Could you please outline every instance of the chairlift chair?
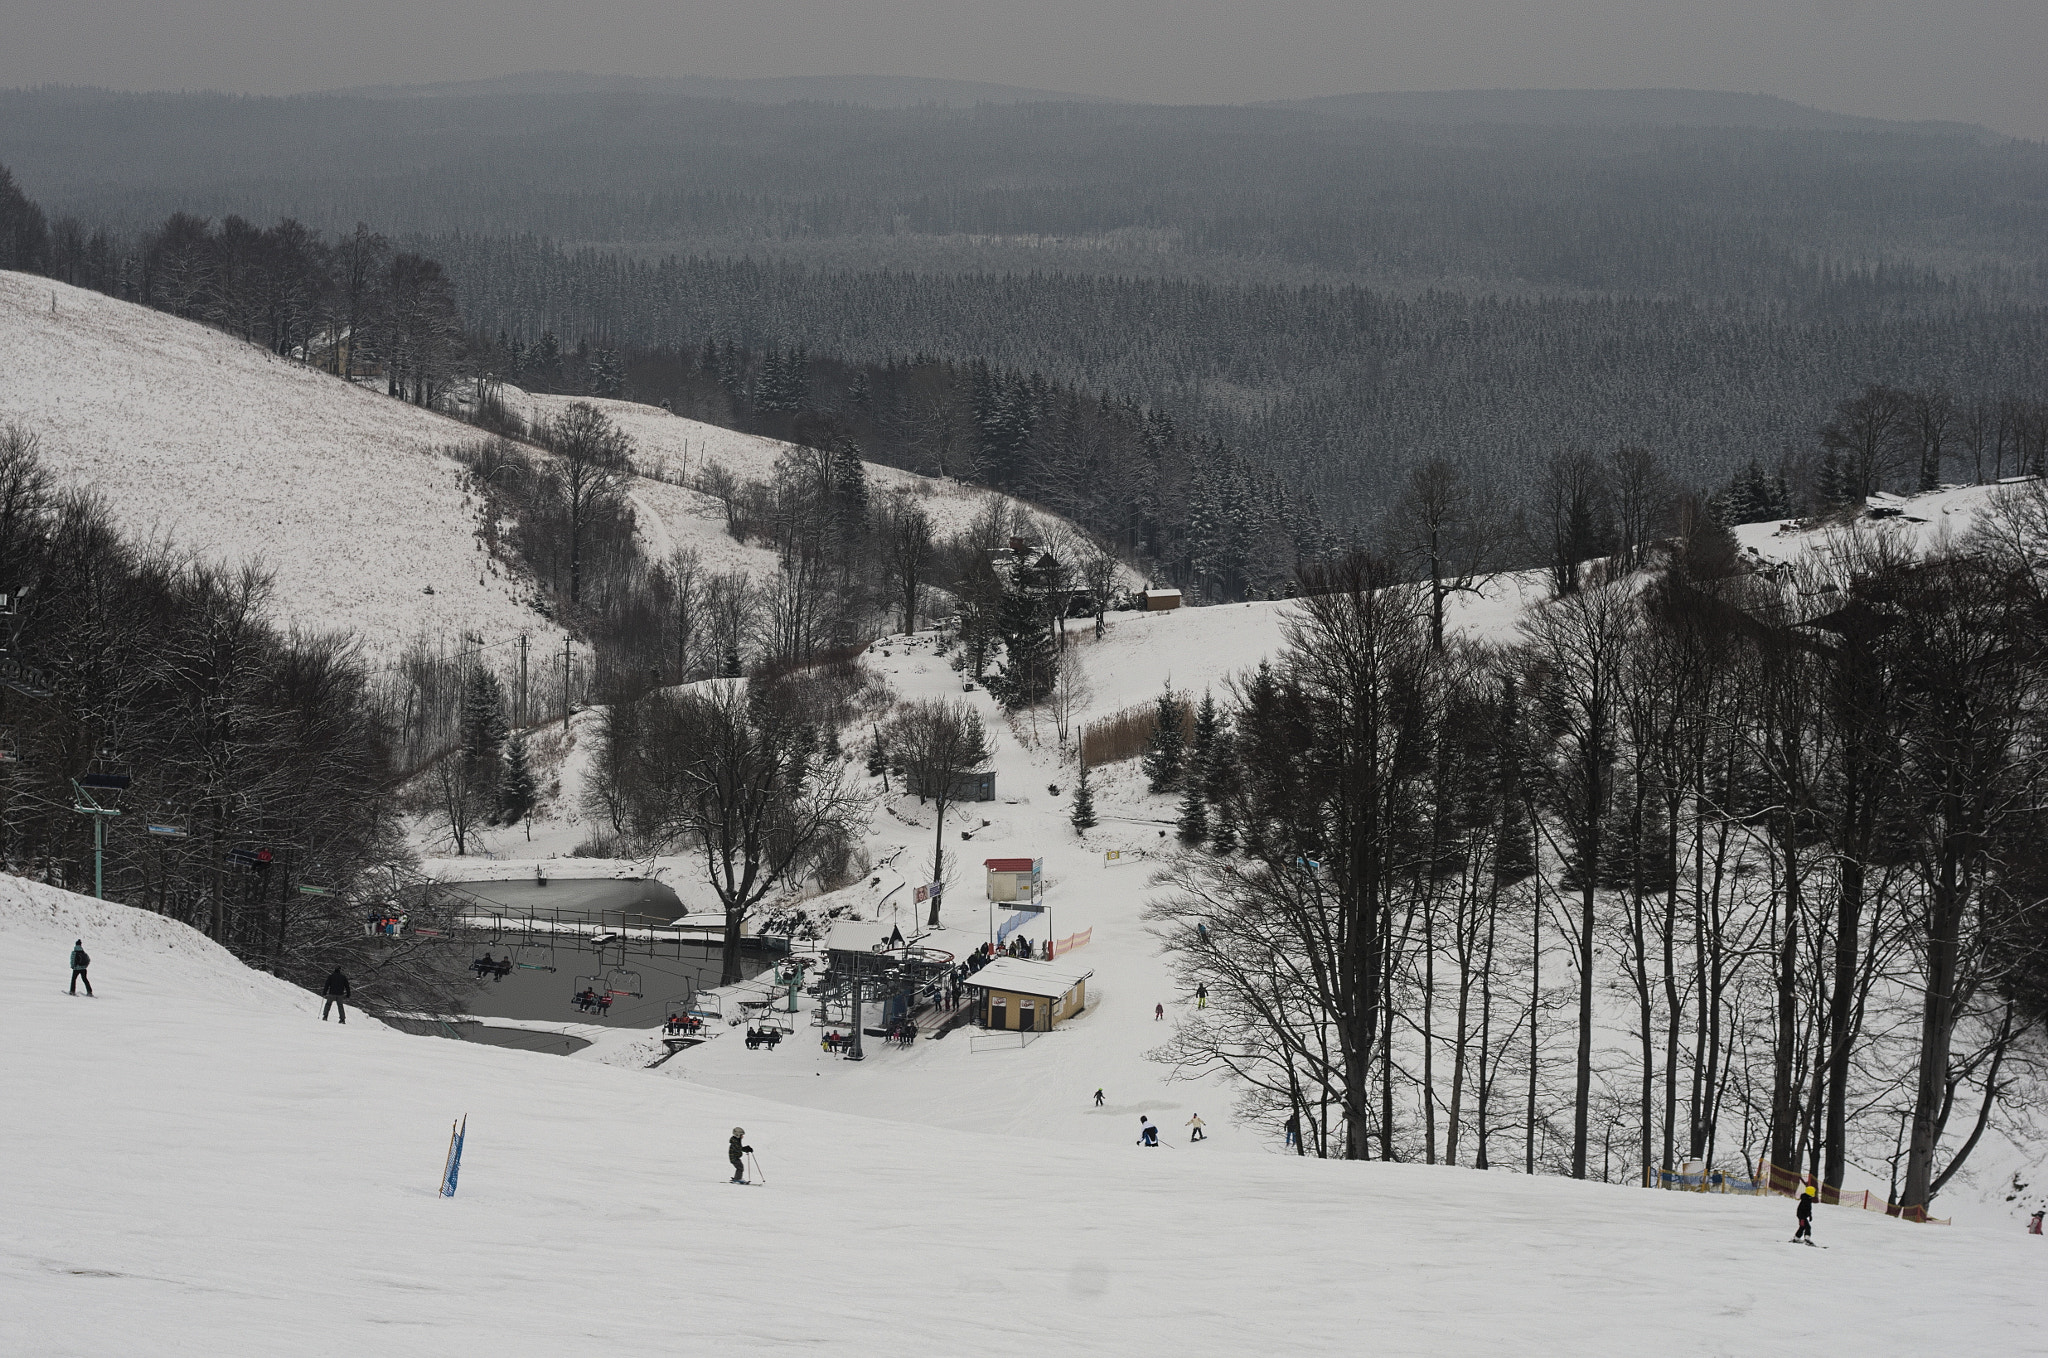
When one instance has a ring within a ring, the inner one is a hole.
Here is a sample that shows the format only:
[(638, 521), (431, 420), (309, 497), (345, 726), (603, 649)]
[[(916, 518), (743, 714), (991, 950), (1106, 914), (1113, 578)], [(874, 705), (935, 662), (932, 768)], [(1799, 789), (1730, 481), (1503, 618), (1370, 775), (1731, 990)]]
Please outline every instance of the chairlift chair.
[(605, 978), (598, 975), (577, 975), (573, 981), (571, 999), (572, 1006), (576, 1004), (577, 998), (587, 991), (594, 996), (606, 994), (607, 990)]
[(232, 843), (226, 853), (229, 866), (240, 871), (266, 873), (274, 860), (270, 846), (258, 841), (249, 840)]
[(613, 996), (624, 995), (635, 999), (643, 997), (641, 975), (636, 971), (616, 967), (606, 974), (606, 990)]
[(515, 969), (542, 971), (552, 973), (557, 970), (554, 948), (551, 944), (522, 944), (512, 948)]
[(133, 782), (133, 766), (126, 761), (113, 757), (111, 750), (103, 750), (100, 756), (90, 761), (87, 771), (78, 776), (77, 781), (81, 787), (96, 791), (119, 791), (127, 789)]
[(23, 761), (19, 745), (10, 731), (0, 728), (0, 765), (18, 764)]

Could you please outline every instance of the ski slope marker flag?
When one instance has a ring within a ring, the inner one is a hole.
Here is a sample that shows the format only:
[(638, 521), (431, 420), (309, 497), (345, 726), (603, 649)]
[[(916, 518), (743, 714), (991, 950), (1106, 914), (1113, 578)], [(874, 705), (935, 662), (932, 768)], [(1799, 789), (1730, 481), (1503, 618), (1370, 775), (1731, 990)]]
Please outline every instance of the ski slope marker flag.
[(466, 1132), (466, 1114), (459, 1125), (451, 1123), (451, 1140), (439, 1193), (443, 1198), (455, 1196), (457, 1188), (461, 1159)]

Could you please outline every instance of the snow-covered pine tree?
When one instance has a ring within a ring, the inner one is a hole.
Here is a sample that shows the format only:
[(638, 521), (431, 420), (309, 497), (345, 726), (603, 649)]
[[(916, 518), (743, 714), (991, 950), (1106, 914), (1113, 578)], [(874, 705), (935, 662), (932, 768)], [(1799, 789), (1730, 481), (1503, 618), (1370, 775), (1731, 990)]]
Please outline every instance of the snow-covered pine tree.
[(1057, 657), (1040, 609), (1040, 600), (1020, 590), (1005, 591), (1001, 607), (999, 629), (1005, 653), (1005, 667), (1001, 674), (989, 680), (990, 691), (1011, 710), (1034, 706), (1050, 695), (1057, 672)]
[(1069, 819), (1077, 834), (1081, 834), (1098, 823), (1094, 807), (1087, 762), (1084, 758), (1081, 762), (1078, 780)]
[(1187, 704), (1172, 691), (1169, 683), (1156, 702), (1153, 731), (1148, 738), (1142, 759), (1150, 790), (1156, 793), (1171, 791), (1179, 786), (1184, 770), (1186, 751), (1185, 727)]
[[(1235, 741), (1226, 716), (1216, 708), (1210, 695), (1205, 694), (1204, 710), (1213, 724), (1208, 753), (1202, 764), (1202, 785), (1208, 813), (1208, 836), (1211, 847), (1218, 853), (1231, 853), (1237, 847), (1237, 828), (1231, 807), (1231, 790), (1237, 776)], [(1199, 742), (1202, 717), (1198, 716), (1197, 733)]]
[(1201, 845), (1210, 837), (1208, 801), (1221, 721), (1212, 693), (1206, 692), (1195, 719), (1194, 741), (1183, 780), (1185, 789), (1179, 816), (1178, 834), (1182, 842), (1191, 846)]
[(507, 746), (504, 768), (499, 791), (499, 818), (504, 824), (515, 825), (531, 813), (537, 797), (537, 785), (524, 732), (512, 735)]
[(494, 817), (498, 803), (508, 725), (504, 712), (502, 689), (494, 674), (479, 662), (472, 669), (464, 693), (461, 720), (461, 758), (467, 767), (468, 781), (479, 806)]

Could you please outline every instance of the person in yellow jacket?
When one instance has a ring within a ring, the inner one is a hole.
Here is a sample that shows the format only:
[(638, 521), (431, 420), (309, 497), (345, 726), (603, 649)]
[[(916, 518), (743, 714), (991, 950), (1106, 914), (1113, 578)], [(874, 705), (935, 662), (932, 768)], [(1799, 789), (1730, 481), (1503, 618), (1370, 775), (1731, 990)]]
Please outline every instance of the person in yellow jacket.
[(1191, 1129), (1190, 1143), (1206, 1139), (1203, 1122), (1198, 1113), (1191, 1116), (1187, 1124)]

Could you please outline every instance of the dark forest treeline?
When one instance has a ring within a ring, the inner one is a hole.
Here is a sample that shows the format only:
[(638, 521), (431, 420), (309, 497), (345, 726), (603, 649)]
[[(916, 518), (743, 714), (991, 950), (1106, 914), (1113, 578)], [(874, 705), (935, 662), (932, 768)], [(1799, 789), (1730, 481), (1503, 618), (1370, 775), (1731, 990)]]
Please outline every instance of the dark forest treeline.
[(631, 398), (665, 406), (680, 415), (861, 459), (998, 489), (1060, 514), (1114, 545), (1126, 558), (1215, 602), (1269, 592), (1289, 578), (1297, 562), (1326, 550), (1331, 538), (1314, 494), (1293, 491), (1287, 479), (1211, 439), (1189, 438), (1164, 411), (1050, 382), (1044, 376), (925, 356), (864, 362), (813, 354), (801, 345), (746, 349), (729, 338), (688, 351), (563, 348), (550, 331), (530, 344), (508, 337), (473, 343), (472, 362), (529, 390)]
[[(1313, 491), (1334, 524), (1362, 524), (1386, 505), (1407, 468), (1439, 457), (1513, 486), (1557, 447), (1650, 446), (1690, 481), (1716, 484), (1754, 457), (1770, 464), (1809, 446), (1839, 394), (1870, 382), (1939, 383), (1965, 400), (2048, 390), (2048, 314), (2035, 307), (1974, 307), (1907, 313), (1848, 305), (1809, 317), (1791, 309), (1621, 298), (1475, 298), (1447, 291), (1405, 298), (1354, 287), (1225, 286), (1170, 279), (1106, 279), (1067, 274), (934, 275), (830, 272), (783, 264), (698, 258), (640, 262), (592, 249), (568, 251), (542, 240), (445, 237), (423, 244), (450, 269), (473, 325), (532, 344), (548, 333), (601, 348), (698, 352), (706, 342), (763, 352), (771, 345), (871, 367), (930, 353), (1172, 411), (1176, 427), (1275, 473), (1298, 495)], [(844, 406), (844, 390), (820, 398)]]
[(436, 404), (455, 373), (462, 346), (456, 296), (438, 261), (415, 252), (396, 250), (363, 223), (333, 242), (289, 216), (266, 228), (230, 214), (217, 224), (179, 211), (130, 240), (67, 216), (51, 221), (0, 165), (0, 267), (36, 273), (210, 324), (280, 355), (320, 364), (344, 378), (381, 372), (388, 392), (423, 405)]

